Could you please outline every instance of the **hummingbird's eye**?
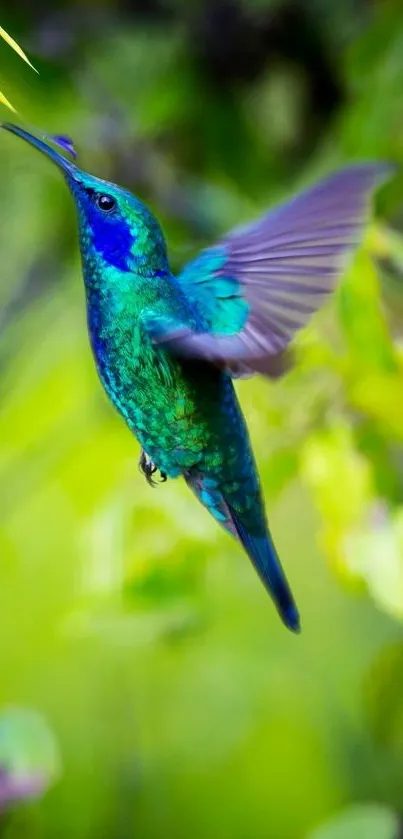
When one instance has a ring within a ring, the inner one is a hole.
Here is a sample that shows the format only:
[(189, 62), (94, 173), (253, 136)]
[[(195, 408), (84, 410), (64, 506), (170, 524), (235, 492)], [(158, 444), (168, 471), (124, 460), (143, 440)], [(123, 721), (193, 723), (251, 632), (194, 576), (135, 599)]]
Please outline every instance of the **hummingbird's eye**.
[(111, 212), (115, 208), (116, 204), (116, 200), (112, 196), (105, 194), (100, 194), (96, 196), (96, 201), (98, 208), (104, 212)]

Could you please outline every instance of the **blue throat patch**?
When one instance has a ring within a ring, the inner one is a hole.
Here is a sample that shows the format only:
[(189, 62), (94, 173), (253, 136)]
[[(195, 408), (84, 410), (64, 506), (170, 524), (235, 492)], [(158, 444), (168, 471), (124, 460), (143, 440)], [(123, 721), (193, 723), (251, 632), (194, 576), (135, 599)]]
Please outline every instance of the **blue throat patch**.
[(119, 218), (105, 216), (105, 218), (101, 217), (98, 211), (91, 212), (90, 209), (89, 218), (92, 242), (93, 246), (106, 262), (116, 268), (122, 271), (129, 271), (133, 268), (132, 261), (133, 258), (131, 250), (136, 238), (127, 222)]

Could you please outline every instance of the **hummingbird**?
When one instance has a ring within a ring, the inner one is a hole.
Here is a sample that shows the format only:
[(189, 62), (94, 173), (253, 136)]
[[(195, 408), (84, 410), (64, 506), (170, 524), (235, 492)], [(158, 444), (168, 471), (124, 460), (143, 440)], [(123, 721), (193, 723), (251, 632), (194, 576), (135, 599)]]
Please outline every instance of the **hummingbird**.
[(238, 540), (259, 574), (287, 628), (300, 632), (300, 615), (269, 530), (261, 486), (246, 423), (234, 389), (233, 379), (256, 374), (276, 378), (289, 369), (289, 346), (295, 334), (327, 300), (359, 243), (370, 216), (372, 191), (390, 175), (391, 166), (381, 163), (352, 164), (339, 170), (245, 226), (236, 229), (195, 257), (176, 277), (170, 269), (166, 242), (159, 222), (141, 200), (125, 189), (82, 170), (46, 140), (16, 125), (3, 122), (2, 127), (44, 153), (63, 173), (77, 210), (89, 337), (99, 377), (107, 395), (141, 445), (140, 467), (150, 484), (158, 471), (162, 479), (181, 477), (217, 522)]

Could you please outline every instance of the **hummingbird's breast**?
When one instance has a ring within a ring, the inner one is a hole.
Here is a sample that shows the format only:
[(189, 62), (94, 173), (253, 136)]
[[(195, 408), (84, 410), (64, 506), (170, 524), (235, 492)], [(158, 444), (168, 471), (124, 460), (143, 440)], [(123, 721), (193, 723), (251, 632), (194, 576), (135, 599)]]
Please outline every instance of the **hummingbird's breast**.
[(88, 309), (88, 325), (91, 344), (100, 380), (108, 396), (144, 449), (159, 469), (174, 477), (199, 463), (205, 450), (218, 445), (215, 419), (218, 415), (221, 398), (221, 374), (205, 364), (190, 363), (185, 364), (153, 346), (141, 328), (141, 314), (128, 316), (121, 310), (119, 318), (113, 317), (109, 307), (106, 313), (103, 307), (91, 305)]

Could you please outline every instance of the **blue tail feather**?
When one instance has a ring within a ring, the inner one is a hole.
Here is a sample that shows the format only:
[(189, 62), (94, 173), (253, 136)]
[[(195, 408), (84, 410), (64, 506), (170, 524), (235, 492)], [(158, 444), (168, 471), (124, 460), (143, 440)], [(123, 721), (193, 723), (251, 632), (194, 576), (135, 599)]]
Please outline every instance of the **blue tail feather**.
[(237, 514), (230, 505), (228, 505), (237, 534), (247, 553), (272, 597), (280, 615), (286, 626), (295, 633), (300, 632), (300, 620), (299, 613), (284, 572), (279, 561), (274, 545), (268, 532), (261, 535), (251, 534), (245, 527)]
[[(202, 503), (220, 524), (234, 536), (238, 538), (252, 562), (272, 598), (285, 625), (294, 632), (300, 632), (300, 619), (295, 602), (269, 533), (266, 527), (263, 510), (259, 512), (260, 500), (258, 494), (256, 498), (256, 527), (252, 528), (246, 525), (232, 505), (231, 493), (223, 490), (223, 486), (217, 479), (195, 471), (189, 472), (184, 475), (186, 481)], [(253, 482), (252, 490), (257, 488)]]

